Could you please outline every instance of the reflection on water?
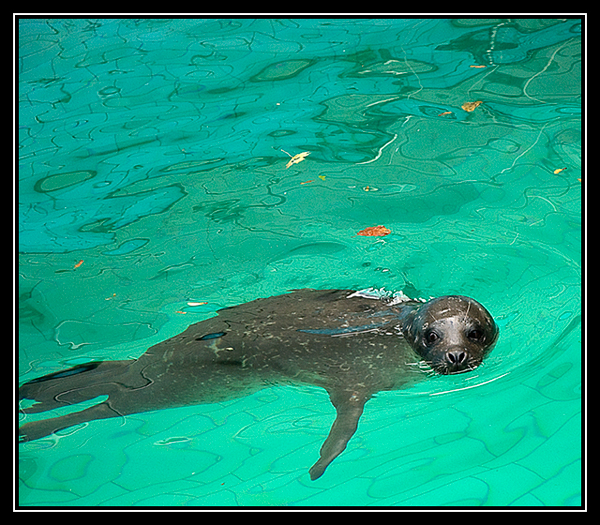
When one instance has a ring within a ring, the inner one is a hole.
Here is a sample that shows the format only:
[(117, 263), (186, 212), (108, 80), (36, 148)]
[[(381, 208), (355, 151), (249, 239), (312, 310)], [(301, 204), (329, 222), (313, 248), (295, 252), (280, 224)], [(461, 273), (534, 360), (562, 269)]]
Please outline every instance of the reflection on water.
[[(360, 438), (330, 485), (308, 488), (293, 470), (301, 455), (312, 453), (330, 421), (321, 392), (277, 389), (217, 409), (187, 412), (167, 411), (156, 418), (110, 427), (115, 444), (104, 459), (86, 445), (61, 438), (52, 450), (25, 449), (21, 496), (28, 505), (44, 504), (53, 496), (63, 504), (370, 505), (549, 505), (576, 504), (579, 496), (579, 353), (581, 146), (581, 22), (575, 19), (330, 20), (168, 19), (82, 20), (35, 19), (19, 21), (19, 365), (23, 381), (93, 359), (134, 359), (154, 344), (213, 314), (219, 308), (304, 287), (402, 290), (416, 298), (460, 292), (484, 302), (502, 327), (497, 348), (473, 378), (441, 378), (402, 396), (383, 395), (374, 400)], [(175, 466), (169, 475), (142, 462), (149, 453)], [(392, 232), (384, 237), (361, 237), (355, 233), (380, 224)], [(272, 440), (260, 451), (251, 436), (258, 433)], [(287, 154), (311, 153), (289, 167)], [(464, 103), (482, 101), (472, 112), (462, 109)], [(208, 433), (189, 442), (194, 427)], [(196, 459), (181, 459), (188, 449)]]

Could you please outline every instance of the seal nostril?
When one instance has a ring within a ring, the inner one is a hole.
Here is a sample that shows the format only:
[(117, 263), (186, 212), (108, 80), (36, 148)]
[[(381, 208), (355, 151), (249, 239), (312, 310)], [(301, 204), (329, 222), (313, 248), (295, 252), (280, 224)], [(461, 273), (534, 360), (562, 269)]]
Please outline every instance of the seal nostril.
[(465, 361), (467, 356), (465, 352), (463, 351), (449, 351), (447, 354), (447, 358), (450, 363), (455, 364), (461, 364)]

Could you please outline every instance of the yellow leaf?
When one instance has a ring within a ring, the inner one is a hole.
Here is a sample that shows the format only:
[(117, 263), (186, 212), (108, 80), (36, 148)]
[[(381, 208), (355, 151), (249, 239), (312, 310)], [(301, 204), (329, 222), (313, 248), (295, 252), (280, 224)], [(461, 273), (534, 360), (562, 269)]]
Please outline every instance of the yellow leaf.
[(324, 181), (326, 178), (326, 176), (321, 175), (317, 176), (322, 180)]
[(565, 170), (568, 168), (561, 168), (554, 170), (554, 172), (552, 173), (556, 174), (560, 173), (560, 172)]
[(311, 153), (309, 152), (303, 152), (298, 154), (291, 157), (291, 158), (286, 165), (286, 169), (293, 165), (302, 161)]
[(474, 102), (467, 102), (465, 103), (461, 106), (464, 111), (471, 112), (475, 110), (482, 102), (483, 101), (476, 101)]

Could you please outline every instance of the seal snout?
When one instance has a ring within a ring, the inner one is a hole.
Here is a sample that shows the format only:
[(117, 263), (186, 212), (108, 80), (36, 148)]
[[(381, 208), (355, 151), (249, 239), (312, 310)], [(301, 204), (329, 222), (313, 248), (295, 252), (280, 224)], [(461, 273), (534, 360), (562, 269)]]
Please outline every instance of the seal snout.
[(467, 357), (467, 353), (462, 350), (451, 350), (446, 353), (446, 359), (450, 364), (455, 366), (459, 366), (466, 361)]
[(444, 362), (437, 368), (441, 373), (450, 374), (455, 374), (471, 370), (473, 368), (473, 363), (470, 363), (468, 357), (469, 355), (466, 348), (455, 348), (447, 351), (444, 356)]

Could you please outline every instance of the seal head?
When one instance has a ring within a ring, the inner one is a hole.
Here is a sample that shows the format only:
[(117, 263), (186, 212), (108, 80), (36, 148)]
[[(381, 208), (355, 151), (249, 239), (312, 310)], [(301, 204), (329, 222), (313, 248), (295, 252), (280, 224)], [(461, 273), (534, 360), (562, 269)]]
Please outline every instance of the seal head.
[(410, 313), (403, 327), (403, 335), (416, 352), (439, 374), (455, 374), (472, 370), (481, 364), (484, 358), (492, 349), (498, 337), (498, 328), (489, 312), (478, 302), (465, 296), (453, 295), (436, 298), (424, 304)]

